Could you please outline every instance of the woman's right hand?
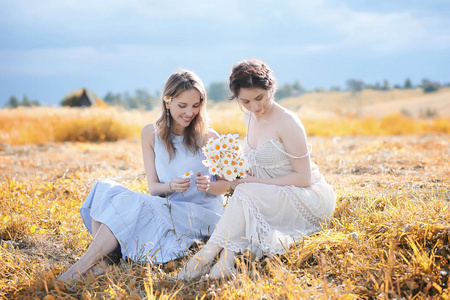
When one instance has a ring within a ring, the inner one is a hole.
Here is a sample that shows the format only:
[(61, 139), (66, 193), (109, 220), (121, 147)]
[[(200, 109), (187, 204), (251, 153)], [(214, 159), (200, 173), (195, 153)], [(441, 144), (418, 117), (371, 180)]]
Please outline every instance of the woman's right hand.
[(191, 182), (189, 178), (176, 178), (172, 180), (170, 184), (171, 187), (173, 192), (182, 193), (183, 193), (191, 186)]

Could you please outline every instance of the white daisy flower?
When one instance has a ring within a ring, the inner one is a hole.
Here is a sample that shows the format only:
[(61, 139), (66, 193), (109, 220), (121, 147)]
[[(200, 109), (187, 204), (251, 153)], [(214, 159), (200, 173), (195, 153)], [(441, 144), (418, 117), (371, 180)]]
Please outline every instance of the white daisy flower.
[(193, 170), (190, 170), (190, 171), (182, 175), (181, 174), (181, 178), (189, 179), (193, 174)]

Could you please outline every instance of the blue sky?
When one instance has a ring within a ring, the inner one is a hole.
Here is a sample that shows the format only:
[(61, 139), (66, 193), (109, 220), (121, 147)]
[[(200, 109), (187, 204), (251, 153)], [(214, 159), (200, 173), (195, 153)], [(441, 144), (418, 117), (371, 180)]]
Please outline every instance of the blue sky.
[(38, 100), (41, 104), (56, 105), (67, 94), (82, 87), (89, 87), (101, 98), (108, 92), (119, 93), (145, 89), (153, 93), (161, 89), (169, 74), (180, 67), (189, 68), (197, 72), (208, 87), (211, 82), (227, 80), (232, 65), (243, 58), (260, 58), (271, 66), (281, 84), (298, 80), (307, 88), (339, 86), (344, 89), (347, 78), (356, 78), (368, 83), (376, 83), (388, 79), (391, 84), (403, 84), (408, 76), (415, 85), (425, 78), (446, 83), (450, 82), (450, 1), (437, 0), (423, 1), (344, 0), (338, 1), (314, 0), (192, 0), (188, 1), (162, 0), (149, 1), (139, 0), (39, 0), (4, 0), (0, 5), (0, 108), (13, 95), (21, 99), (25, 93), (32, 100)]

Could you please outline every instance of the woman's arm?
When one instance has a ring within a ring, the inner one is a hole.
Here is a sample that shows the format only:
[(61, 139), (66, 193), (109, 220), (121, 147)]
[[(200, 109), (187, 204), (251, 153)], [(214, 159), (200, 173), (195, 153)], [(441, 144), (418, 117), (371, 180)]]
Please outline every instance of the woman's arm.
[(141, 142), (143, 157), (144, 167), (147, 179), (148, 188), (150, 195), (159, 196), (165, 196), (170, 193), (177, 191), (178, 192), (184, 192), (191, 184), (190, 179), (176, 178), (172, 181), (168, 183), (161, 183), (158, 177), (155, 166), (155, 154), (154, 149), (155, 129), (153, 124), (149, 124), (144, 126), (141, 132)]
[(141, 131), (141, 142), (143, 158), (145, 173), (147, 178), (148, 188), (150, 195), (161, 196), (167, 193), (172, 193), (168, 183), (161, 184), (157, 175), (155, 167), (154, 139), (155, 131), (154, 124), (146, 124)]
[(210, 181), (210, 176), (208, 175), (201, 175), (199, 171), (198, 173), (195, 180), (196, 180), (196, 185), (198, 190), (201, 191), (216, 195), (220, 195), (226, 193), (227, 191), (230, 187), (230, 183), (226, 180), (218, 176), (216, 176), (217, 180), (215, 181)]

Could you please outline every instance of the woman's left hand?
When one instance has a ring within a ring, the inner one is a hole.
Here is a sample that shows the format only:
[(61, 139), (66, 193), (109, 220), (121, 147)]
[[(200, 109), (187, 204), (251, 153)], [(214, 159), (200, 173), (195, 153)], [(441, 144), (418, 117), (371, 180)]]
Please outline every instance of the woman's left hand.
[(203, 192), (207, 192), (209, 190), (210, 186), (210, 176), (208, 175), (202, 176), (200, 172), (199, 171), (196, 175), (195, 182), (198, 190)]

